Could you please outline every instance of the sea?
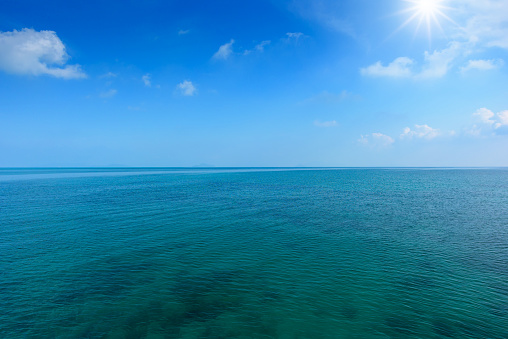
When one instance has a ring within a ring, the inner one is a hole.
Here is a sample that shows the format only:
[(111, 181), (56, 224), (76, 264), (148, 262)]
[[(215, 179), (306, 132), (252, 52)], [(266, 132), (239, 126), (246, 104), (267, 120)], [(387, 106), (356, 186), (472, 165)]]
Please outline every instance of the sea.
[(0, 338), (284, 338), (508, 338), (508, 168), (104, 168), (4, 169), (0, 169)]

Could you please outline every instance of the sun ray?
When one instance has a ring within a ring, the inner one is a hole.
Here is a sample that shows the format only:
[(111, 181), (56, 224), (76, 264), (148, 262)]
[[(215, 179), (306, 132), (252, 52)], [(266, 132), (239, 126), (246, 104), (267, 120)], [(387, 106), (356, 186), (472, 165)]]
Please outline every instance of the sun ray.
[(427, 37), (428, 35), (429, 43), (432, 39), (432, 26), (435, 25), (444, 36), (445, 32), (439, 19), (443, 19), (457, 26), (459, 26), (445, 12), (445, 11), (454, 9), (443, 4), (447, 0), (402, 0), (411, 5), (397, 13), (410, 13), (409, 18), (402, 23), (390, 36), (397, 32), (415, 20), (417, 21), (415, 36), (425, 22)]

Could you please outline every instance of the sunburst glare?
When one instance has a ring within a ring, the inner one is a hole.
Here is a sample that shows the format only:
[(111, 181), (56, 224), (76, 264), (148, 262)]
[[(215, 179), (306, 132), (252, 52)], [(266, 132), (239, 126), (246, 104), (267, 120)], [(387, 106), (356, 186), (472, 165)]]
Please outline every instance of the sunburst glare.
[(400, 12), (401, 13), (411, 13), (410, 17), (395, 31), (397, 31), (414, 21), (417, 21), (417, 25), (415, 34), (418, 32), (423, 24), (425, 25), (429, 41), (430, 43), (432, 36), (432, 25), (435, 24), (444, 35), (444, 31), (440, 22), (440, 19), (444, 19), (456, 25), (456, 24), (444, 11), (452, 9), (444, 5), (444, 0), (402, 0), (412, 5), (410, 7)]

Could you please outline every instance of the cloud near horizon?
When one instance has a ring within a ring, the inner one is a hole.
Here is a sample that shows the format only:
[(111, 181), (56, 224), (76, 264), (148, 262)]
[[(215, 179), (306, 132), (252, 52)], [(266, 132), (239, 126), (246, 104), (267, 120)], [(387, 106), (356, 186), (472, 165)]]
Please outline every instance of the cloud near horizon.
[(371, 134), (365, 135), (361, 135), (359, 140), (358, 141), (360, 144), (374, 146), (382, 147), (386, 147), (392, 145), (395, 141), (393, 138), (387, 135), (380, 133), (376, 132)]
[(508, 126), (508, 110), (501, 111), (496, 114), (492, 111), (486, 108), (480, 108), (473, 114), (473, 118), (474, 117), (481, 123), (492, 126), (494, 129), (498, 129), (504, 126)]
[(404, 128), (403, 132), (400, 136), (401, 139), (411, 139), (415, 138), (424, 139), (430, 140), (433, 139), (441, 134), (439, 130), (431, 127), (425, 124), (426, 125), (415, 125), (415, 130), (410, 130), (412, 129), (408, 127)]
[(38, 76), (41, 75), (49, 75), (57, 78), (68, 79), (75, 79), (86, 78), (87, 76), (81, 69), (81, 65), (66, 65), (67, 60), (70, 58), (63, 43), (58, 37), (54, 31), (35, 31), (34, 29), (24, 28), (20, 31), (15, 30), (7, 32), (0, 32), (0, 70), (13, 74)]

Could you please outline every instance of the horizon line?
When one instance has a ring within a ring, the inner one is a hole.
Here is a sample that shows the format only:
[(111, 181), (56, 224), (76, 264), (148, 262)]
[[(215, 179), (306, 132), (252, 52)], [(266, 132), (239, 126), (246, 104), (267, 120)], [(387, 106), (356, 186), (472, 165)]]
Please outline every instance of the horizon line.
[(451, 168), (464, 169), (468, 168), (472, 169), (491, 168), (508, 168), (508, 166), (15, 166), (9, 167), (0, 166), (0, 170), (7, 169), (360, 169), (403, 168)]

